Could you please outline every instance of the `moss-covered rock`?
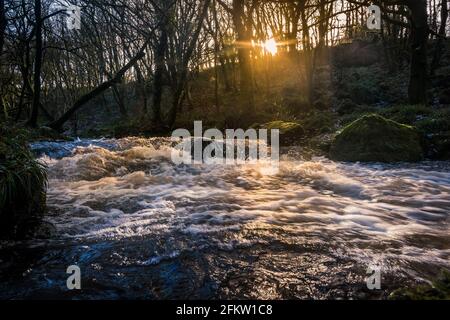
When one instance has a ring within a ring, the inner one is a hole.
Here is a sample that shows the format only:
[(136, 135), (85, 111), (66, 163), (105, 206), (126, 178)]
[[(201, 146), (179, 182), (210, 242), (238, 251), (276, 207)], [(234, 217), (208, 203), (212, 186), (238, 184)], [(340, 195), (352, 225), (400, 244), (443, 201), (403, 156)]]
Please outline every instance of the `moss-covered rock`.
[(410, 126), (401, 124), (378, 115), (373, 114), (364, 116), (348, 125), (337, 135), (330, 149), (330, 158), (339, 161), (385, 162), (414, 162), (423, 159), (423, 152), (420, 135), (415, 128)]
[(275, 129), (279, 129), (280, 137), (280, 145), (294, 145), (298, 143), (298, 140), (304, 137), (305, 131), (302, 125), (298, 123), (294, 122), (290, 122), (278, 120), (276, 121), (272, 121), (258, 126), (259, 129), (266, 129), (270, 130)]
[(45, 212), (46, 192), (46, 171), (44, 165), (37, 161), (33, 156), (27, 145), (27, 132), (23, 130), (0, 127), (0, 238), (25, 238), (39, 226), (40, 219)]
[(389, 296), (389, 300), (450, 300), (450, 271), (443, 270), (439, 276), (433, 281), (431, 285), (420, 285), (415, 287), (409, 288), (404, 288), (398, 289), (392, 292)]

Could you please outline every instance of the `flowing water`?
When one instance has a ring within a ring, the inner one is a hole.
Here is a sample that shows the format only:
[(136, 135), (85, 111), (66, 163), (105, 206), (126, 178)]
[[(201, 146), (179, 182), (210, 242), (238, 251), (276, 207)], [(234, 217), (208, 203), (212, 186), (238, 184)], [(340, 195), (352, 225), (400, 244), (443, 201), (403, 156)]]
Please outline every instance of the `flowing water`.
[[(302, 160), (301, 154), (292, 150), (282, 155), (278, 174), (270, 174), (264, 164), (247, 164), (230, 166), (173, 164), (170, 159), (170, 141), (165, 138), (142, 139), (127, 138), (116, 140), (82, 140), (71, 142), (44, 142), (33, 144), (33, 149), (49, 167), (48, 214), (44, 219), (56, 228), (49, 239), (2, 243), (0, 251), (0, 298), (114, 299), (123, 298), (175, 299), (180, 298), (247, 298), (270, 299), (309, 298), (384, 298), (395, 288), (431, 279), (442, 269), (450, 269), (450, 162), (425, 162), (417, 164), (356, 164), (338, 163), (322, 158)], [(66, 285), (66, 267), (75, 264), (81, 268), (82, 290), (68, 291)], [(375, 265), (381, 268), (381, 290), (368, 290), (365, 280), (367, 268)]]

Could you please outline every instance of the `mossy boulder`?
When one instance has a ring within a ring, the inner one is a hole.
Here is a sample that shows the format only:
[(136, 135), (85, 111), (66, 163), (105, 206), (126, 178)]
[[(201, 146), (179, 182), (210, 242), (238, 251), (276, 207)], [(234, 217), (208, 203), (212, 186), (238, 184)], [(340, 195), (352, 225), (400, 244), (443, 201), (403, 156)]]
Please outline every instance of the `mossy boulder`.
[(413, 287), (407, 288), (401, 288), (394, 291), (389, 295), (389, 300), (450, 300), (450, 271), (446, 270), (442, 270), (440, 274), (436, 279), (432, 281), (431, 285), (421, 285)]
[(273, 121), (257, 126), (260, 129), (265, 129), (270, 130), (275, 129), (279, 129), (280, 139), (280, 145), (293, 145), (298, 144), (298, 140), (304, 137), (305, 131), (302, 125), (296, 122), (290, 122), (278, 120), (277, 121)]
[(0, 127), (0, 238), (25, 238), (31, 235), (40, 224), (41, 218), (45, 211), (46, 195), (46, 187), (47, 179), (45, 166), (36, 160), (32, 154), (27, 144), (27, 132), (22, 130)]
[(378, 115), (373, 114), (371, 115), (366, 115), (347, 125), (335, 138), (330, 149), (330, 158), (339, 161), (385, 162), (411, 162), (420, 161), (423, 157), (423, 150), (420, 135), (416, 129), (410, 126), (401, 124)]

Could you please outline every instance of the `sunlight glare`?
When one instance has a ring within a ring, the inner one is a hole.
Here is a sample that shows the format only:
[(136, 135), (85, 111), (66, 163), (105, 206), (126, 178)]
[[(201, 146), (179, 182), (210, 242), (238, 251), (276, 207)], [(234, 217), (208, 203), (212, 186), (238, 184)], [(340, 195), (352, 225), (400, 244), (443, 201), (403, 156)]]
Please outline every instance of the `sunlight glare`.
[(277, 52), (277, 44), (275, 40), (273, 39), (268, 39), (270, 40), (266, 40), (264, 44), (263, 43), (264, 50), (272, 55), (275, 55)]

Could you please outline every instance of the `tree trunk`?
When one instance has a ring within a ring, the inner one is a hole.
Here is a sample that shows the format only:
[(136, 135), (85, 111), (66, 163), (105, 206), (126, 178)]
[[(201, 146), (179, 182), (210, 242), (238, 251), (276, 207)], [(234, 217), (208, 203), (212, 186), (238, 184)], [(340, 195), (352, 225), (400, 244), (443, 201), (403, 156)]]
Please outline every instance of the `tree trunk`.
[[(4, 40), (6, 25), (6, 20), (5, 11), (4, 0), (0, 0), (0, 69), (1, 67), (1, 58), (3, 51)], [(3, 99), (0, 99), (0, 109), (4, 109), (3, 103)]]
[(439, 37), (437, 41), (430, 69), (430, 75), (433, 76), (435, 71), (439, 66), (440, 61), (442, 54), (442, 52), (444, 41), (446, 34), (446, 26), (448, 18), (448, 7), (447, 0), (441, 0), (441, 21), (440, 27), (438, 33)]
[(428, 75), (427, 70), (427, 46), (428, 36), (427, 5), (426, 0), (409, 0), (407, 4), (411, 12), (411, 22), (412, 26), (411, 35), (411, 55), (410, 76), (409, 91), (408, 89), (409, 102), (412, 104), (427, 104), (427, 79)]
[(237, 34), (238, 56), (239, 63), (240, 85), (240, 89), (244, 102), (249, 107), (250, 111), (254, 111), (253, 83), (253, 79), (251, 61), (250, 53), (251, 51), (251, 28), (249, 31), (246, 23), (246, 19), (244, 9), (244, 0), (233, 0), (233, 21)]
[(124, 92), (118, 87), (119, 83), (117, 84), (115, 84), (112, 86), (113, 92), (114, 97), (119, 107), (119, 111), (122, 117), (125, 118), (128, 116), (127, 111), (125, 104), (124, 97)]
[(142, 111), (145, 115), (147, 112), (147, 100), (146, 85), (144, 77), (140, 68), (137, 64), (135, 67), (138, 82), (137, 87), (138, 94), (137, 94), (142, 100)]
[(4, 0), (0, 0), (0, 57), (3, 53), (4, 39), (6, 27), (6, 23), (5, 8)]
[(208, 10), (211, 0), (204, 0), (203, 8), (198, 19), (196, 29), (193, 34), (189, 44), (186, 50), (182, 64), (180, 69), (180, 73), (173, 96), (173, 104), (169, 114), (168, 124), (169, 128), (172, 128), (175, 122), (178, 110), (183, 98), (183, 91), (186, 86), (187, 79), (189, 68), (188, 70), (188, 65), (191, 58), (194, 50), (202, 28), (203, 27), (203, 23), (207, 14)]
[(35, 0), (35, 4), (34, 8), (35, 12), (35, 19), (36, 41), (35, 55), (34, 76), (34, 83), (32, 108), (30, 117), (27, 124), (32, 127), (36, 127), (37, 123), (38, 111), (40, 102), (41, 84), (41, 80), (42, 52), (42, 30), (41, 7), (41, 0)]
[(153, 82), (153, 103), (152, 107), (153, 113), (153, 123), (159, 126), (162, 122), (161, 117), (161, 107), (163, 88), (163, 84), (164, 76), (166, 69), (165, 64), (165, 60), (166, 52), (168, 48), (168, 36), (167, 25), (169, 22), (168, 15), (169, 15), (167, 7), (163, 4), (159, 16), (159, 37), (158, 41), (156, 45), (155, 53), (154, 61), (155, 59), (155, 70)]
[(309, 32), (310, 32), (309, 28), (307, 15), (305, 11), (305, 7), (306, 1), (302, 0), (299, 4), (299, 10), (301, 14), (302, 34), (303, 58), (305, 77), (305, 91), (306, 97), (308, 104), (312, 105), (313, 96), (314, 78), (314, 68), (315, 70), (313, 55), (313, 51), (311, 47), (311, 41)]

